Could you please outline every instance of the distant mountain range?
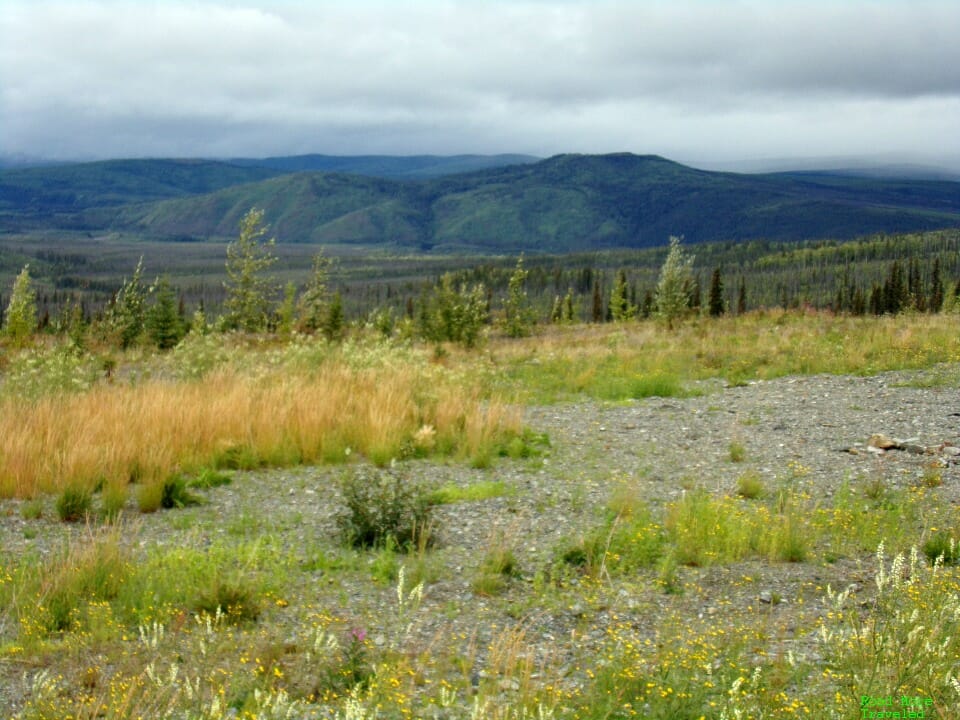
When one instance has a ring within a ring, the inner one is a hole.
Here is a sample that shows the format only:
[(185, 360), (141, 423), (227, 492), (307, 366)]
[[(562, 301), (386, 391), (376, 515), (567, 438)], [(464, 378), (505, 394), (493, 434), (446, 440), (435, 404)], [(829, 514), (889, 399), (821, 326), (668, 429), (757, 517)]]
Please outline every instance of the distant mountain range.
[(656, 156), (612, 155), (562, 155), (539, 161), (528, 156), (378, 156), (344, 157), (314, 155), (256, 160), (128, 160), (0, 170), (0, 230), (10, 232), (48, 228), (123, 232), (153, 239), (198, 240), (234, 238), (240, 217), (251, 207), (262, 207), (279, 242), (384, 245), (422, 250), (499, 252), (576, 251), (616, 247), (641, 247), (664, 244), (670, 235), (682, 235), (691, 243), (712, 240), (843, 238), (878, 232), (902, 232), (960, 226), (960, 182), (877, 177), (856, 173), (810, 171), (757, 174), (700, 171)]

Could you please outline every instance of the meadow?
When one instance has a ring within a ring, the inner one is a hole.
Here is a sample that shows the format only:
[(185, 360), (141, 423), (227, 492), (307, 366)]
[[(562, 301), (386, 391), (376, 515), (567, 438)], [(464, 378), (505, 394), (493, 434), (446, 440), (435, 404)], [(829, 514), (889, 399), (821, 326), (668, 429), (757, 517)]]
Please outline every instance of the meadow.
[[(672, 329), (656, 321), (538, 327), (529, 337), (509, 338), (487, 329), (475, 349), (353, 327), (340, 343), (308, 335), (190, 334), (171, 352), (91, 346), (80, 354), (57, 338), (38, 338), (31, 348), (6, 347), (0, 389), (0, 518), (5, 550), (0, 565), (0, 713), (21, 719), (164, 718), (857, 718), (881, 709), (949, 718), (960, 704), (960, 594), (957, 465), (918, 455), (904, 474), (866, 468), (862, 474), (781, 458), (759, 442), (763, 418), (739, 417), (704, 471), (693, 472), (652, 445), (622, 449), (596, 417), (645, 417), (678, 403), (677, 418), (719, 415), (733, 392), (793, 378), (890, 375), (890, 385), (938, 410), (960, 387), (960, 326), (956, 313), (850, 317), (826, 312), (766, 310), (733, 317), (688, 319)], [(537, 420), (557, 415), (556, 431)]]

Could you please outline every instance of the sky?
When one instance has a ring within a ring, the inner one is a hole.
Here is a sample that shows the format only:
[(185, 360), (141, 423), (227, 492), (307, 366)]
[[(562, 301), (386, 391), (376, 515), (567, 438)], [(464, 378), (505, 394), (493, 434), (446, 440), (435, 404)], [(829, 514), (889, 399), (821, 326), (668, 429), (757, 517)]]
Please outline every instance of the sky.
[(345, 0), (246, 0), (0, 0), (0, 154), (63, 159), (122, 157), (256, 157), (310, 153), (342, 155), (500, 153), (651, 153), (704, 166), (782, 158), (863, 157), (960, 167), (960, 0)]

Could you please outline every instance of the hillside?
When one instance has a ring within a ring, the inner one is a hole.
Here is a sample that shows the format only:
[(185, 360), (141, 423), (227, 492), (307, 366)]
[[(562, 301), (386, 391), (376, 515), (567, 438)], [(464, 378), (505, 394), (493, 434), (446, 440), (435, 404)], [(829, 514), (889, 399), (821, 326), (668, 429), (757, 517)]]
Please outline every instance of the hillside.
[(440, 156), (434, 155), (400, 156), (371, 155), (359, 156), (336, 156), (316, 154), (294, 156), (272, 157), (260, 159), (240, 158), (229, 160), (234, 165), (268, 168), (288, 172), (320, 171), (399, 179), (425, 179), (510, 165), (536, 162), (538, 158), (521, 154)]
[(0, 174), (0, 211), (6, 215), (16, 215), (40, 218), (50, 218), (95, 207), (112, 206), (209, 193), (235, 184), (259, 181), (278, 174), (277, 170), (261, 167), (241, 167), (221, 162), (202, 160), (165, 160), (119, 160), (3, 170)]
[(821, 237), (847, 238), (874, 232), (900, 232), (960, 225), (960, 183), (870, 179), (808, 174), (747, 175), (701, 171), (654, 156), (618, 155), (598, 156), (561, 155), (538, 163), (511, 166), (417, 182), (402, 182), (334, 174), (302, 173), (223, 190), (209, 195), (124, 210), (109, 221), (112, 226), (153, 236), (230, 237), (240, 216), (251, 206), (263, 207), (280, 242), (387, 244), (438, 250), (480, 250), (488, 252), (542, 251), (561, 252), (616, 247), (645, 247), (663, 244), (670, 234), (683, 234), (688, 242), (761, 238), (789, 241)]
[[(816, 238), (849, 238), (871, 233), (894, 233), (960, 226), (960, 182), (866, 178), (824, 173), (735, 174), (698, 170), (656, 156), (614, 155), (563, 155), (543, 160), (421, 180), (398, 180), (380, 176), (317, 172), (286, 172), (282, 169), (207, 162), (158, 164), (138, 176), (134, 164), (126, 174), (115, 172), (98, 185), (89, 165), (0, 173), (0, 205), (10, 222), (30, 215), (33, 198), (38, 209), (34, 216), (59, 227), (97, 231), (120, 231), (154, 239), (224, 239), (234, 236), (239, 218), (252, 206), (262, 207), (279, 242), (371, 245), (454, 252), (563, 252), (662, 245), (671, 234), (683, 235), (688, 243), (759, 238), (788, 241)], [(382, 158), (370, 158), (365, 170), (387, 174), (390, 163)], [(285, 159), (289, 167), (318, 161), (324, 155)], [(353, 170), (364, 165), (354, 157)], [(24, 179), (36, 179), (35, 188)]]

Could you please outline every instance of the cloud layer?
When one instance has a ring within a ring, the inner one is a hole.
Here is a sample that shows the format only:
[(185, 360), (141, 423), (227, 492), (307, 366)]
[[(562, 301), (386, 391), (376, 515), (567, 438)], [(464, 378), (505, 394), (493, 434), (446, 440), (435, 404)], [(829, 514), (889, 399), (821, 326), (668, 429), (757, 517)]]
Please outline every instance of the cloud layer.
[(411, 2), (181, 2), (4, 0), (0, 14), (0, 152), (62, 157), (97, 156), (410, 153), (615, 151), (655, 152), (681, 159), (887, 153), (960, 157), (960, 42), (960, 2), (913, 0), (680, 2), (633, 2), (629, 0), (482, 2), (459, 0)]

